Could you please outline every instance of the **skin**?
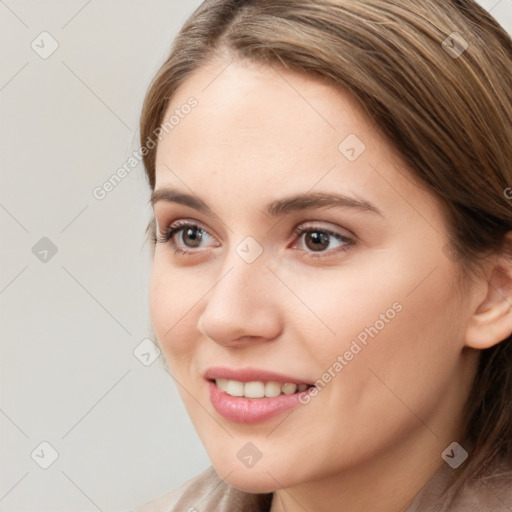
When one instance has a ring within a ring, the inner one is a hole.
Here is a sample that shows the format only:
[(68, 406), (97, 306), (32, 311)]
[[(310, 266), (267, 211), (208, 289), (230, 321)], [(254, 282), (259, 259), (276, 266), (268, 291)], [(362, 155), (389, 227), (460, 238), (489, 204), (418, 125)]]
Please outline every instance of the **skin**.
[[(463, 445), (462, 409), (476, 371), (478, 351), (511, 332), (510, 315), (490, 334), (484, 327), (497, 319), (490, 305), (499, 300), (489, 292), (490, 271), (462, 294), (454, 260), (447, 256), (448, 228), (440, 201), (417, 184), (393, 148), (347, 94), (311, 77), (279, 68), (235, 60), (231, 64), (220, 56), (198, 70), (174, 95), (165, 118), (194, 95), (199, 105), (159, 142), (156, 156), (156, 191), (169, 186), (200, 197), (215, 212), (213, 216), (176, 203), (158, 201), (153, 208), (160, 232), (178, 219), (196, 222), (206, 231), (198, 248), (182, 231), (173, 237), (177, 246), (197, 252), (193, 255), (175, 254), (170, 242), (156, 244), (150, 288), (150, 308), (154, 330), (192, 421), (218, 474), (234, 487), (251, 492), (275, 492), (271, 511), (403, 511), (443, 462), (441, 452), (454, 440)], [(315, 382), (347, 351), (360, 332), (377, 322), (397, 301), (403, 308), (310, 402), (255, 426), (233, 423), (218, 415), (210, 401), (203, 372), (211, 366), (263, 368)], [(308, 191), (340, 193), (374, 204), (381, 214), (344, 207), (313, 208), (272, 218), (263, 211), (270, 201)], [(330, 237), (319, 260), (307, 233), (299, 237), (292, 233), (297, 226), (334, 231), (356, 242), (348, 247)], [(356, 134), (367, 149), (351, 163), (337, 147), (350, 134)], [(235, 248), (250, 235), (264, 251), (253, 263), (245, 262)], [(263, 457), (249, 469), (236, 456), (247, 442), (254, 443)]]

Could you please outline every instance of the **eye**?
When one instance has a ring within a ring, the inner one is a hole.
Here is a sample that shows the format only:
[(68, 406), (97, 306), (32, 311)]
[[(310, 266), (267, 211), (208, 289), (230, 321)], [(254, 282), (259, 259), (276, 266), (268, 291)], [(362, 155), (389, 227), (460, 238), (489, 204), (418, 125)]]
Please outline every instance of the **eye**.
[[(317, 226), (300, 226), (294, 230), (294, 234), (298, 239), (302, 246), (298, 249), (305, 253), (302, 256), (316, 258), (327, 257), (342, 251), (346, 252), (356, 244), (353, 239), (339, 233)], [(197, 249), (203, 248), (202, 243), (213, 237), (203, 228), (197, 224), (189, 221), (180, 220), (175, 222), (170, 225), (154, 239), (154, 243), (169, 243), (176, 253), (187, 255), (192, 255), (200, 253)]]
[(298, 237), (299, 241), (303, 240), (303, 245), (306, 249), (300, 248), (305, 251), (307, 253), (303, 256), (318, 258), (330, 256), (341, 251), (347, 251), (355, 245), (355, 241), (353, 239), (341, 234), (318, 226), (301, 226), (294, 230), (294, 234)]
[[(193, 249), (201, 248), (200, 244), (209, 237), (212, 237), (203, 228), (196, 224), (188, 221), (176, 221), (176, 222), (168, 226), (163, 233), (159, 233), (157, 238), (153, 241), (160, 243), (166, 243), (170, 242), (173, 248), (175, 253), (190, 254), (197, 252)], [(179, 242), (177, 244), (175, 238), (178, 238)], [(185, 245), (185, 249), (181, 247)], [(187, 250), (187, 248), (193, 250)]]

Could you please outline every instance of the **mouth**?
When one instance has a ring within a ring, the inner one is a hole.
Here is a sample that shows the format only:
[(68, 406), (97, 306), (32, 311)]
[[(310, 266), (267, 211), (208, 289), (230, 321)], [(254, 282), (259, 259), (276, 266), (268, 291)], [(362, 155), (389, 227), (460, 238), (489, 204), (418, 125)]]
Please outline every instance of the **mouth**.
[(250, 368), (237, 369), (223, 368), (211, 368), (205, 372), (204, 377), (207, 383), (211, 402), (215, 410), (222, 416), (232, 422), (251, 424), (264, 422), (280, 414), (289, 409), (306, 404), (302, 397), (308, 394), (309, 389), (316, 386), (311, 382), (303, 381), (297, 378), (272, 372)]
[(252, 399), (265, 398), (273, 398), (282, 395), (287, 395), (296, 394), (305, 391), (315, 385), (304, 383), (299, 384), (288, 382), (283, 383), (276, 381), (252, 381), (246, 382), (224, 378), (208, 379), (216, 385), (219, 390), (233, 397), (243, 397)]

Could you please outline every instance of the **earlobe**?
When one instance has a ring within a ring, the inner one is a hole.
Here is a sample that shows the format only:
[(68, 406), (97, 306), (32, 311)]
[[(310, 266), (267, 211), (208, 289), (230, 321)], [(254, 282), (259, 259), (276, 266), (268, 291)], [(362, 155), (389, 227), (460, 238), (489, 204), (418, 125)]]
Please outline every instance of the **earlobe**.
[(480, 350), (489, 348), (508, 338), (512, 332), (512, 261), (510, 257), (503, 256), (498, 259), (486, 283), (487, 293), (485, 299), (478, 304), (468, 324), (466, 334), (466, 346)]

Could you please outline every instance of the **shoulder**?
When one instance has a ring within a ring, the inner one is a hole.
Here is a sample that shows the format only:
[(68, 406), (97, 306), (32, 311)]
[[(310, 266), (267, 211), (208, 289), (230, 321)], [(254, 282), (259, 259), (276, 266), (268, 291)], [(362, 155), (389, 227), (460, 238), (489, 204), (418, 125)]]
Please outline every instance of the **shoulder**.
[(418, 495), (406, 512), (507, 512), (512, 511), (512, 463), (497, 459), (490, 467), (480, 471), (478, 477), (469, 479), (456, 489), (452, 488), (445, 493), (442, 492), (447, 486), (452, 473), (448, 466), (444, 465)]
[(210, 466), (200, 474), (186, 482), (174, 490), (159, 497), (152, 501), (132, 510), (131, 512), (197, 512), (205, 510), (214, 510), (218, 512), (227, 512), (233, 510), (237, 510), (249, 512), (268, 512), (272, 494), (252, 494), (241, 491), (229, 485), (219, 477), (214, 468)]
[(494, 465), (490, 470), (478, 478), (470, 480), (464, 485), (459, 496), (454, 502), (454, 511), (477, 511), (484, 510), (488, 512), (503, 512), (512, 510), (512, 464), (506, 463), (502, 461)]

